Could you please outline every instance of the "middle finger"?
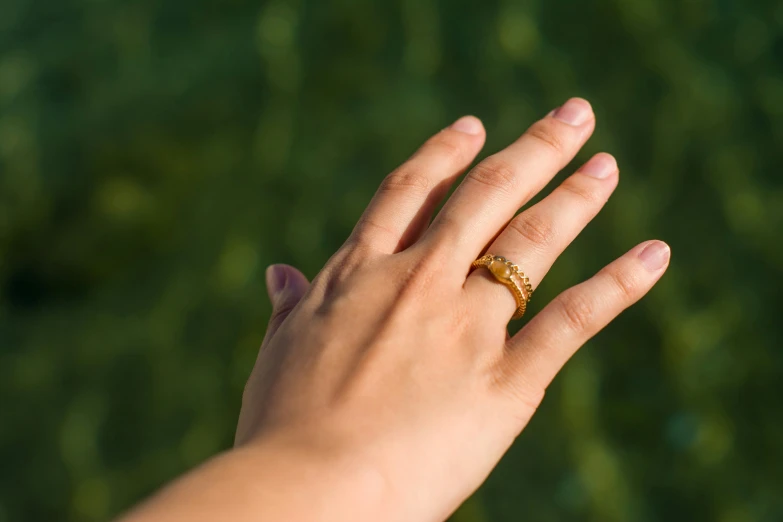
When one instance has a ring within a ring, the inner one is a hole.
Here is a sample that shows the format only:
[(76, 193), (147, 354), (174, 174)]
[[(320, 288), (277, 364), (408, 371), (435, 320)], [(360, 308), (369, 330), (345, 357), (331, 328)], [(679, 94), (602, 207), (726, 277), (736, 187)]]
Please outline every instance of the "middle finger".
[(592, 133), (596, 122), (590, 105), (585, 99), (573, 98), (535, 124), (517, 141), (503, 150), (485, 159), (470, 172), (438, 215), (423, 238), (423, 242), (440, 250), (447, 249), (449, 257), (457, 266), (470, 264), (520, 208), (545, 186), (556, 174), (570, 162)]

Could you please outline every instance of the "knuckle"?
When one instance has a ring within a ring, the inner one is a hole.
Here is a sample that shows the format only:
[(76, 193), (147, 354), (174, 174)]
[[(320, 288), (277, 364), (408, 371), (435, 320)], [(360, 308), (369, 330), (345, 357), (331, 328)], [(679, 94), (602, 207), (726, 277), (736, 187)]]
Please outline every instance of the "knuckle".
[(561, 295), (556, 301), (559, 310), (567, 326), (574, 331), (583, 331), (588, 329), (595, 316), (595, 306), (586, 295), (573, 291)]
[(508, 194), (513, 193), (517, 182), (515, 170), (510, 163), (495, 156), (490, 156), (472, 169), (468, 177), (472, 181), (489, 187), (500, 192)]
[(547, 221), (537, 214), (532, 213), (528, 215), (523, 214), (510, 222), (507, 228), (527, 242), (539, 247), (545, 247), (554, 242), (554, 231), (551, 222)]
[(416, 262), (409, 266), (403, 279), (408, 286), (421, 288), (429, 286), (434, 276), (442, 272), (443, 268), (443, 257), (437, 249), (429, 249), (418, 256)]
[(414, 251), (403, 252), (390, 272), (400, 293), (400, 298), (406, 297), (418, 302), (424, 302), (426, 297), (444, 290), (444, 285), (435, 283), (442, 280), (445, 264), (454, 253), (446, 247), (449, 245), (442, 245), (435, 245)]
[(617, 291), (624, 300), (635, 300), (638, 293), (638, 281), (630, 273), (619, 270), (608, 270), (607, 274), (610, 280)]
[(426, 300), (432, 291), (432, 280), (434, 276), (434, 272), (422, 266), (413, 266), (400, 269), (397, 276), (397, 287), (396, 294), (397, 296), (394, 307), (399, 309), (404, 308), (413, 303), (420, 303)]
[(403, 166), (390, 174), (384, 179), (379, 190), (383, 192), (407, 191), (426, 192), (430, 190), (431, 186), (431, 181), (428, 176), (416, 170)]
[(435, 154), (446, 158), (454, 162), (462, 162), (465, 155), (465, 135), (461, 133), (447, 131), (439, 134), (432, 138), (428, 144), (428, 148)]
[(357, 244), (344, 248), (329, 261), (328, 266), (337, 273), (342, 274), (347, 274), (357, 270), (369, 261), (374, 258), (376, 254), (369, 246), (358, 242)]
[(604, 201), (594, 189), (577, 182), (571, 178), (569, 178), (562, 183), (560, 187), (563, 190), (578, 197), (590, 206), (602, 205)]
[[(364, 214), (359, 220), (353, 232), (346, 242), (344, 247), (352, 252), (358, 250), (370, 250), (369, 244), (371, 243), (372, 239), (383, 238), (391, 241), (398, 236), (398, 232), (392, 228), (377, 221)], [(344, 256), (342, 256), (337, 259), (343, 260)]]
[(298, 300), (291, 299), (286, 297), (280, 304), (275, 307), (272, 313), (270, 320), (270, 324), (278, 325), (284, 321), (294, 310), (298, 304)]
[(376, 258), (377, 254), (373, 249), (358, 238), (352, 239), (349, 238), (349, 241), (329, 259), (324, 268), (316, 277), (313, 281), (313, 285), (323, 285), (325, 295), (333, 295), (338, 288), (356, 272), (360, 270), (371, 260)]
[(563, 154), (566, 150), (566, 146), (562, 134), (558, 132), (557, 127), (547, 120), (542, 120), (530, 127), (527, 133), (528, 136), (547, 148), (557, 154)]

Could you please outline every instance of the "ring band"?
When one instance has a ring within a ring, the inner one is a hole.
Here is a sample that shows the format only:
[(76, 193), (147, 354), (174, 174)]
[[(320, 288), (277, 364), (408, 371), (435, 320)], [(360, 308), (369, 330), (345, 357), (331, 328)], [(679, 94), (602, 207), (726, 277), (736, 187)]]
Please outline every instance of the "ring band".
[(520, 319), (525, 313), (527, 305), (531, 298), (533, 293), (533, 289), (527, 276), (521, 271), (519, 267), (503, 257), (490, 254), (486, 254), (472, 263), (472, 268), (487, 268), (497, 281), (509, 288), (514, 296), (517, 304), (517, 308), (511, 320)]

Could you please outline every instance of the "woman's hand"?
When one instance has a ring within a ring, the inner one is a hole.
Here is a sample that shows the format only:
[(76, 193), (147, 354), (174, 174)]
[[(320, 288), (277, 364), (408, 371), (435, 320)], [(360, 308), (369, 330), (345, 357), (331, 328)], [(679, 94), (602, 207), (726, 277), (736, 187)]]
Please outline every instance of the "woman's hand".
[(332, 257), (310, 286), (298, 271), (281, 265), (271, 267), (267, 278), (275, 312), (245, 392), (235, 444), (249, 453), (284, 455), (276, 483), (281, 495), (298, 491), (301, 502), (276, 502), (264, 520), (308, 520), (443, 521), (481, 483), (537, 409), (551, 380), (575, 351), (627, 307), (644, 295), (662, 275), (669, 261), (669, 247), (655, 240), (640, 244), (587, 281), (564, 292), (531, 319), (519, 333), (509, 339), (505, 326), (517, 306), (512, 293), (483, 269), (470, 272), (470, 263), (486, 251), (514, 261), (537, 287), (560, 254), (602, 207), (618, 183), (618, 168), (611, 155), (597, 154), (542, 201), (515, 217), (515, 213), (569, 163), (594, 130), (595, 120), (588, 102), (574, 98), (531, 127), (518, 141), (474, 167), (430, 225), (431, 215), (455, 179), (469, 166), (483, 145), (485, 133), (478, 119), (466, 117), (431, 138), (413, 157), (386, 178), (345, 245)]
[(274, 312), (256, 364), (245, 388), (235, 447), (180, 479), (127, 517), (125, 522), (202, 521), (441, 522), (482, 482), (535, 412), (549, 383), (572, 354), (619, 313), (646, 293), (662, 275), (669, 261), (669, 247), (655, 240), (640, 244), (587, 281), (560, 294), (510, 339), (505, 328), (517, 305), (511, 291), (482, 268), (470, 273), (471, 263), (485, 251), (515, 261), (537, 286), (560, 254), (603, 205), (619, 181), (613, 157), (599, 153), (540, 202), (515, 217), (515, 213), (552, 179), (574, 156), (593, 131), (595, 121), (588, 102), (574, 98), (531, 127), (515, 144), (481, 162), (471, 171), (431, 224), (430, 216), (457, 176), (471, 163), (484, 142), (484, 130), (476, 118), (463, 118), (428, 141), (411, 159), (387, 177), (345, 245), (333, 257), (310, 285), (298, 270), (278, 264), (267, 273)]

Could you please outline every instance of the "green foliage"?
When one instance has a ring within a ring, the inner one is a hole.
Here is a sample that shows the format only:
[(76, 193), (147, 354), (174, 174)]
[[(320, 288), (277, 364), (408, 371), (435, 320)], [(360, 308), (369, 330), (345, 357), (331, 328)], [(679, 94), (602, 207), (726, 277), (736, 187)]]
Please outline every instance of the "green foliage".
[(188, 0), (3, 0), (0, 4), (0, 503), (0, 521), (104, 521), (184, 470), (230, 445), (244, 379), (249, 372), (269, 314), (262, 273), (271, 262), (290, 262), (312, 277), (346, 236), (380, 180), (425, 138), (466, 112), (481, 116), (489, 132), (488, 153), (512, 141), (527, 125), (573, 94), (591, 99), (598, 117), (598, 131), (578, 160), (604, 149), (615, 154), (622, 169), (620, 188), (599, 217), (558, 263), (538, 292), (533, 310), (643, 239), (659, 237), (673, 246), (672, 268), (657, 289), (581, 351), (554, 384), (534, 421), (485, 485), (453, 519), (457, 521), (775, 521), (783, 519), (783, 392), (780, 314), (783, 309), (783, 184), (778, 170), (783, 161), (783, 5), (771, 0), (594, 0), (525, 0), (360, 2), (353, 0)]

